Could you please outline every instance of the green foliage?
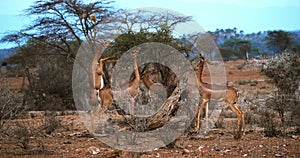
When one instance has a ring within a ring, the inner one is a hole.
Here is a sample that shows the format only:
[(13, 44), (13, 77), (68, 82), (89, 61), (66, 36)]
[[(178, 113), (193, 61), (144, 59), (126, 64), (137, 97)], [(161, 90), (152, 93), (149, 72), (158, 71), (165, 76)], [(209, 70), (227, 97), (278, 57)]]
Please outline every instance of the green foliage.
[[(185, 40), (180, 39), (176, 38), (172, 35), (172, 31), (165, 27), (161, 27), (163, 28), (158, 28), (154, 31), (150, 31), (146, 29), (142, 29), (142, 30), (138, 32), (134, 32), (130, 31), (117, 37), (112, 46), (107, 49), (103, 56), (109, 56), (114, 55), (118, 57), (122, 56), (124, 53), (133, 47), (141, 44), (151, 42), (155, 42), (165, 44), (171, 46), (186, 55), (190, 52), (190, 48), (189, 48), (184, 44)], [(168, 95), (171, 95), (177, 83), (177, 79), (175, 74), (168, 68), (156, 63), (146, 63), (142, 69), (141, 69), (143, 74), (149, 74), (153, 75), (155, 72), (161, 78), (159, 82), (163, 84), (166, 88)], [(110, 75), (106, 70), (104, 70), (106, 74), (105, 76), (109, 79)], [(154, 53), (150, 49), (147, 53)], [(149, 70), (154, 71), (154, 72), (150, 72)], [(131, 77), (133, 77), (133, 73), (132, 75)]]
[(231, 38), (233, 39), (226, 40), (222, 45), (221, 43), (221, 47), (223, 50), (221, 51), (223, 58), (227, 58), (232, 59), (232, 58), (247, 59), (248, 57), (248, 52), (249, 54), (252, 49), (252, 46), (251, 41), (247, 40), (240, 39), (236, 38)]
[(126, 33), (119, 35), (114, 42), (112, 46), (113, 47), (108, 48), (106, 53), (111, 55), (115, 55), (120, 56), (125, 52), (133, 47), (144, 43), (153, 42), (163, 43), (164, 44), (169, 45), (182, 52), (183, 53), (188, 54), (190, 50), (186, 47), (184, 46), (183, 41), (173, 37), (172, 32), (167, 28), (163, 27), (161, 28), (157, 28), (155, 32), (154, 31), (150, 31), (146, 29), (142, 29), (138, 32), (134, 32), (130, 31)]
[(266, 38), (267, 41), (269, 46), (271, 47), (274, 46), (278, 49), (279, 49), (280, 52), (282, 52), (288, 48), (291, 47), (292, 43), (292, 40), (291, 33), (283, 31), (284, 30), (274, 30), (276, 31), (272, 31), (268, 32), (268, 36)]
[(293, 45), (291, 48), (291, 51), (298, 54), (299, 56), (300, 54), (300, 44), (295, 44), (297, 45)]
[(225, 61), (235, 59), (236, 59), (238, 58), (234, 55), (235, 53), (232, 49), (228, 48), (219, 48), (220, 54), (221, 52), (222, 57)]
[(241, 44), (251, 44), (251, 41), (247, 40), (240, 39), (236, 38), (234, 38), (224, 41), (224, 43), (220, 46), (223, 47), (230, 47), (234, 49), (237, 49), (237, 45), (238, 46)]
[[(68, 55), (62, 55), (59, 49), (55, 49), (46, 44), (39, 41), (31, 40), (24, 46), (20, 47), (15, 55), (5, 61), (10, 65), (15, 65), (9, 70), (17, 70), (18, 74), (14, 71), (16, 75), (25, 77), (28, 80), (29, 84), (27, 88), (22, 89), (22, 92), (25, 94), (23, 98), (24, 104), (29, 105), (29, 110), (61, 110), (73, 108), (71, 105), (73, 104), (72, 95), (71, 83), (72, 77), (73, 60), (69, 59)], [(75, 44), (70, 43), (71, 46)], [(77, 48), (74, 45), (73, 48)]]

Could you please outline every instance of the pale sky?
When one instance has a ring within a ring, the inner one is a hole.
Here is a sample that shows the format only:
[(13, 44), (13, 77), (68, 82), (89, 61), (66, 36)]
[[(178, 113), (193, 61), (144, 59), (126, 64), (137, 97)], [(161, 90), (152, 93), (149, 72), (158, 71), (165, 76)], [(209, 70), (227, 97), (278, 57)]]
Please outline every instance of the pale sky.
[[(217, 29), (223, 29), (236, 27), (238, 31), (242, 30), (246, 33), (250, 33), (262, 31), (283, 29), (287, 31), (300, 30), (300, 0), (225, 0), (150, 0), (116, 0), (115, 7), (117, 8), (134, 9), (146, 7), (156, 7), (169, 9), (194, 17), (194, 20), (205, 30), (210, 31), (214, 31)], [(0, 30), (0, 38), (7, 32), (15, 30), (18, 30), (27, 23), (30, 23), (30, 18), (19, 16), (22, 12), (21, 11), (29, 7), (34, 0), (6, 0), (1, 2), (0, 11), (0, 17), (1, 21)], [(8, 46), (0, 44), (0, 49)], [(93, 0), (85, 0), (88, 1), (95, 1)]]

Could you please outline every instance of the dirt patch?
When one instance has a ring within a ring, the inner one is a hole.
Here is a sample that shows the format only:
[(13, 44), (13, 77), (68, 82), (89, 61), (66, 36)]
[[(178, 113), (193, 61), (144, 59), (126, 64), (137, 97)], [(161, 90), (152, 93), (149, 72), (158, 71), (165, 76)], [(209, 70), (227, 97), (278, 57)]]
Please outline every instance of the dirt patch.
[[(213, 129), (206, 135), (188, 135), (186, 134), (178, 138), (172, 148), (162, 148), (138, 154), (142, 157), (225, 157), (300, 157), (300, 137), (295, 136), (270, 138), (261, 136), (263, 135), (259, 132), (249, 132), (239, 140), (235, 140), (232, 133), (225, 129)], [(56, 129), (51, 135), (29, 136), (28, 139), (28, 148), (24, 150), (21, 146), (19, 137), (13, 136), (6, 136), (0, 137), (0, 154), (4, 157), (129, 157), (134, 154), (124, 151), (117, 150), (108, 146), (92, 136), (85, 128), (77, 114), (72, 115), (58, 116), (58, 118), (62, 123), (60, 127)], [(31, 118), (33, 119), (20, 120), (18, 121), (29, 122), (31, 126), (35, 126), (33, 121), (41, 119), (39, 118)]]

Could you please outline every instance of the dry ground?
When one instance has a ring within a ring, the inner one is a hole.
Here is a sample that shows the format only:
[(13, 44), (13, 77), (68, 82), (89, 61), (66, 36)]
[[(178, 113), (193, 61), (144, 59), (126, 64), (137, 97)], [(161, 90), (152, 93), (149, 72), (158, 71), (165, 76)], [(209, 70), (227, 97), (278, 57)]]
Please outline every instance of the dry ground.
[[(141, 157), (225, 157), (300, 157), (300, 136), (276, 137), (270, 138), (262, 136), (262, 133), (258, 132), (249, 132), (239, 140), (235, 140), (232, 133), (225, 129), (216, 129), (218, 130), (213, 130), (206, 135), (185, 135), (178, 138), (173, 148), (165, 148), (157, 149), (140, 154)], [(56, 116), (56, 119), (60, 120), (61, 124), (54, 132), (49, 135), (28, 136), (28, 149), (21, 149), (22, 138), (15, 136), (12, 137), (4, 136), (0, 138), (0, 153), (1, 157), (130, 157), (131, 153), (114, 149), (106, 145), (91, 135), (85, 130), (85, 126), (79, 119), (78, 115), (74, 114), (72, 115)], [(34, 118), (30, 119), (24, 120), (28, 126), (31, 126), (30, 130), (39, 128), (33, 126), (33, 124), (38, 124), (42, 122), (42, 118)], [(29, 131), (34, 133), (36, 131)], [(15, 123), (15, 121), (9, 124)]]
[[(45, 121), (43, 115), (30, 118), (33, 116), (23, 116), (28, 119), (16, 120), (6, 123), (7, 133), (8, 131), (10, 136), (0, 136), (0, 157), (92, 157), (129, 157), (134, 154), (124, 151), (117, 150), (106, 145), (99, 140), (90, 135), (85, 126), (79, 118), (78, 114), (74, 114), (71, 112), (64, 115), (60, 114), (51, 118), (61, 123), (49, 134), (45, 134), (45, 129), (41, 128)], [(162, 148), (134, 155), (142, 157), (300, 157), (300, 136), (294, 135), (290, 135), (286, 137), (264, 137), (261, 131), (251, 130), (247, 125), (248, 133), (239, 140), (233, 139), (233, 133), (226, 129), (214, 129), (206, 135), (189, 135), (185, 134), (176, 140), (174, 147), (170, 148)], [(244, 95), (243, 98), (255, 98), (257, 94), (262, 94), (267, 95), (276, 87), (267, 81), (267, 77), (260, 74), (260, 67), (258, 63), (251, 61), (245, 64), (245, 61), (238, 61), (230, 61), (225, 63), (226, 66), (227, 80)], [(15, 127), (23, 125), (27, 132), (24, 137), (24, 129), (18, 129), (16, 133)], [(11, 82), (13, 86), (18, 87), (18, 81), (14, 78)], [(209, 80), (207, 72), (204, 72), (205, 80)], [(17, 136), (23, 133), (23, 137)], [(24, 147), (24, 142), (25, 144), (27, 148)]]

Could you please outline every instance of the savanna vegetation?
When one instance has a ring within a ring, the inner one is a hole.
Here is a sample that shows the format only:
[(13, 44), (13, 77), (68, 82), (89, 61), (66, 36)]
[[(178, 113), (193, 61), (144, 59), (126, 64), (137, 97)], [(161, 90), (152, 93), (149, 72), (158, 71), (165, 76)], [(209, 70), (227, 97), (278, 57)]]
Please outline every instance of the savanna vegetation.
[[(42, 125), (34, 131), (23, 124), (17, 124), (15, 129), (4, 125), (11, 121), (24, 118), (27, 111), (61, 111), (76, 110), (72, 90), (72, 72), (78, 49), (84, 41), (92, 45), (104, 42), (110, 43), (103, 53), (103, 57), (113, 56), (117, 59), (130, 49), (141, 44), (149, 42), (156, 42), (168, 45), (176, 49), (194, 65), (195, 70), (200, 53), (210, 61), (219, 51), (224, 61), (242, 60), (243, 64), (239, 65), (237, 69), (248, 71), (247, 66), (251, 68), (253, 61), (259, 60), (263, 62), (259, 68), (262, 75), (267, 77), (263, 82), (276, 87), (269, 92), (269, 96), (265, 95), (263, 101), (257, 105), (253, 103), (258, 96), (246, 104), (246, 99), (240, 99), (239, 102), (245, 111), (246, 118), (248, 125), (259, 124), (263, 129), (264, 136), (282, 136), (289, 137), (300, 133), (300, 110), (299, 94), (300, 80), (300, 42), (299, 32), (289, 32), (282, 30), (277, 30), (246, 34), (237, 28), (229, 29), (217, 29), (213, 31), (197, 33), (196, 35), (202, 37), (208, 37), (214, 41), (217, 49), (204, 42), (202, 50), (195, 49), (195, 35), (178, 36), (174, 31), (176, 25), (192, 21), (193, 17), (174, 15), (169, 13), (140, 10), (134, 12), (114, 7), (114, 1), (104, 0), (97, 2), (92, 2), (81, 0), (42, 0), (34, 2), (32, 6), (24, 11), (24, 15), (30, 16), (34, 19), (31, 24), (15, 32), (6, 34), (0, 41), (16, 43), (18, 47), (12, 49), (12, 54), (5, 59), (1, 59), (0, 85), (0, 136), (17, 137), (17, 145), (24, 150), (30, 149), (30, 137), (38, 135), (52, 135), (56, 129), (61, 127), (62, 121), (53, 115), (49, 114), (44, 117)], [(160, 77), (155, 80), (167, 88), (169, 97), (175, 88), (176, 78), (171, 70), (159, 64), (150, 63), (139, 67), (141, 75), (146, 72), (148, 76)], [(235, 81), (233, 85), (242, 87), (249, 84), (251, 88), (260, 84), (253, 79), (248, 81)], [(16, 88), (12, 88), (8, 81), (14, 78), (21, 78), (17, 81), (22, 83)], [(109, 64), (104, 67), (107, 83), (110, 79)], [(53, 153), (46, 150), (42, 142), (38, 145), (38, 151), (42, 152)], [(224, 120), (220, 119), (214, 124), (219, 127), (224, 127)], [(88, 52), (87, 56), (93, 56), (97, 48), (93, 47), (91, 52)], [(230, 70), (228, 75), (239, 75)], [(239, 98), (245, 98), (247, 90), (243, 90), (244, 95)], [(268, 86), (263, 86), (259, 89), (264, 90)], [(273, 118), (280, 118), (279, 123)], [(254, 132), (250, 128), (248, 133)], [(232, 134), (237, 134), (235, 130)]]

